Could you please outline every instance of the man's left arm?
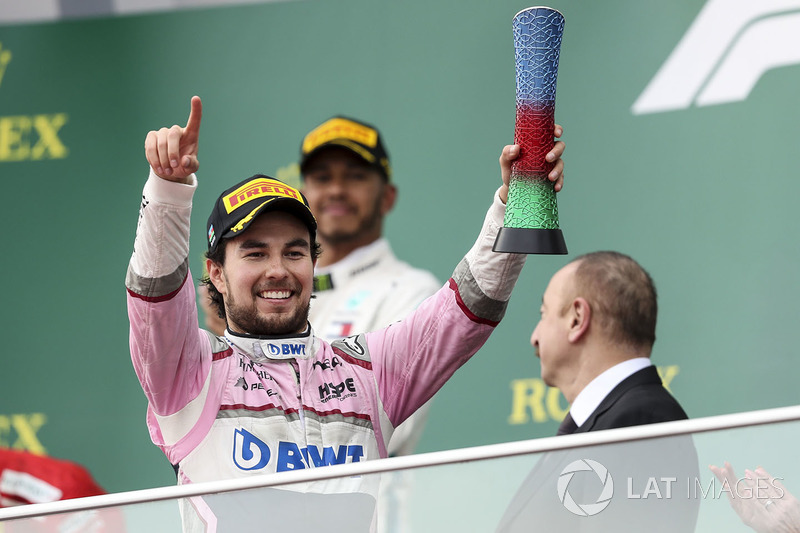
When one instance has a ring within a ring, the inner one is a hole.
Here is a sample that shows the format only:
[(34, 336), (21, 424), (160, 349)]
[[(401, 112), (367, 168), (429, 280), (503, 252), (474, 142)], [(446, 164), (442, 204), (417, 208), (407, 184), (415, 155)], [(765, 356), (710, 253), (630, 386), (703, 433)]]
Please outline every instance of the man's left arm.
[[(521, 254), (495, 253), (492, 249), (504, 217), (512, 163), (519, 155), (519, 146), (511, 145), (504, 148), (500, 158), (501, 174), (503, 181), (485, 218), (481, 232), (474, 245), (458, 265), (448, 283), (403, 321), (368, 336), (369, 352), (381, 355), (373, 359), (384, 408), (395, 427), (434, 395), (462, 364), (466, 362), (486, 341), (505, 313), (510, 295), (528, 255)], [(547, 157), (557, 162), (549, 177), (559, 191), (563, 181), (563, 163), (560, 158), (565, 146), (559, 141)]]

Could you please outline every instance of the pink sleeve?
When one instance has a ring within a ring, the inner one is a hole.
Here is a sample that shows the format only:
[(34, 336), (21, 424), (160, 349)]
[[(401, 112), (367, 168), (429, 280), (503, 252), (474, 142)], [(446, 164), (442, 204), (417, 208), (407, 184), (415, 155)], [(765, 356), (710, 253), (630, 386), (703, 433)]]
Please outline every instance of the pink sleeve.
[(198, 326), (194, 286), (188, 266), (189, 232), (192, 196), (196, 187), (196, 179), (189, 185), (170, 182), (157, 177), (152, 172), (144, 188), (133, 254), (129, 264), (126, 280), (130, 334), (130, 347), (133, 364), (144, 391), (154, 412), (159, 415), (169, 415), (175, 413), (196, 397), (203, 386), (211, 366), (211, 349), (208, 337)]
[(511, 292), (527, 256), (522, 254), (495, 253), (491, 249), (502, 221), (505, 207), (495, 194), (495, 200), (487, 215), (481, 232), (475, 244), (456, 268), (447, 284), (424, 302), (404, 320), (379, 331), (367, 334), (367, 341), (384, 410), (395, 428), (434, 395), (455, 372), (463, 364), (479, 350), (504, 315)]

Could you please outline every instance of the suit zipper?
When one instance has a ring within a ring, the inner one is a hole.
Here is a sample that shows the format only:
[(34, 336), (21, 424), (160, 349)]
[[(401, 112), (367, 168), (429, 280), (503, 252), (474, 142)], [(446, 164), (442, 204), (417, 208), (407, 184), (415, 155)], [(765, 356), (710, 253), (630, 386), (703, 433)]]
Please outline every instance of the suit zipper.
[(299, 366), (296, 360), (292, 360), (288, 362), (291, 365), (294, 372), (295, 379), (296, 393), (296, 398), (298, 399), (299, 403), (298, 413), (301, 424), (305, 432), (305, 422), (303, 404), (301, 392), (301, 377), (300, 373)]

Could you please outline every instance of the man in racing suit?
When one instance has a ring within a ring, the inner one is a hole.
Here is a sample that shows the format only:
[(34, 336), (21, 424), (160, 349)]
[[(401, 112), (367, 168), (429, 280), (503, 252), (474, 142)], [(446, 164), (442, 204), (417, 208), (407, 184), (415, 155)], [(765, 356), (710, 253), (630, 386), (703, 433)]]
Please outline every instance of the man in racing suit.
[[(225, 191), (217, 201), (207, 229), (210, 254), (223, 249), (222, 261), (207, 260), (208, 273), (227, 313), (228, 327), (223, 338), (198, 328), (194, 286), (188, 269), (190, 213), (195, 188), (201, 102), (194, 96), (188, 124), (149, 132), (144, 148), (151, 172), (143, 193), (136, 239), (126, 279), (132, 362), (148, 401), (147, 425), (152, 439), (178, 469), (179, 483), (227, 479), (387, 457), (387, 445), (394, 429), (420, 407), (481, 347), (503, 315), (514, 284), (524, 263), (525, 255), (492, 253), (491, 249), (503, 217), (511, 162), (518, 154), (517, 147), (506, 147), (500, 160), (504, 182), (495, 197), (477, 241), (457, 267), (450, 281), (404, 320), (379, 331), (354, 336), (329, 344), (317, 338), (306, 321), (315, 256), (316, 224), (300, 192), (266, 176), (254, 176)], [(200, 500), (192, 499), (182, 510), (185, 530), (228, 530)], [(342, 479), (336, 491), (375, 494), (367, 478)], [(557, 160), (564, 148), (560, 142), (550, 155)], [(560, 190), (562, 178), (559, 171), (555, 187)]]
[[(302, 190), (318, 223), (318, 238), (323, 251), (315, 267), (314, 296), (309, 317), (317, 336), (331, 342), (357, 332), (375, 331), (404, 318), (442, 285), (430, 272), (416, 268), (397, 258), (383, 232), (384, 219), (394, 206), (397, 194), (389, 157), (380, 132), (374, 126), (348, 117), (337, 116), (327, 120), (308, 133), (301, 142), (300, 159)], [(407, 510), (413, 476), (412, 471), (396, 471), (382, 474), (378, 503), (378, 523), (383, 533), (408, 531)], [(387, 449), (390, 457), (413, 453), (422, 434), (432, 400), (418, 409), (394, 431)]]

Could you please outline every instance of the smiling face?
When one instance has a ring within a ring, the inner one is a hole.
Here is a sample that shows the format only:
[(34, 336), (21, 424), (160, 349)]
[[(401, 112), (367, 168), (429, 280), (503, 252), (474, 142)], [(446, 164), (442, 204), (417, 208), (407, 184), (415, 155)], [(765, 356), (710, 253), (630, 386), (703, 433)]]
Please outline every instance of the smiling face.
[(315, 155), (305, 166), (303, 191), (317, 220), (319, 237), (327, 247), (340, 246), (363, 246), (381, 237), (383, 217), (393, 208), (396, 192), (394, 186), (388, 183), (378, 171), (347, 149), (330, 147)]
[(220, 265), (209, 260), (207, 264), (209, 277), (224, 299), (228, 327), (231, 331), (253, 335), (284, 335), (304, 332), (306, 328), (313, 282), (313, 262), (309, 231), (306, 225), (293, 215), (282, 211), (271, 211), (259, 215), (242, 234), (227, 240), (224, 265)]

